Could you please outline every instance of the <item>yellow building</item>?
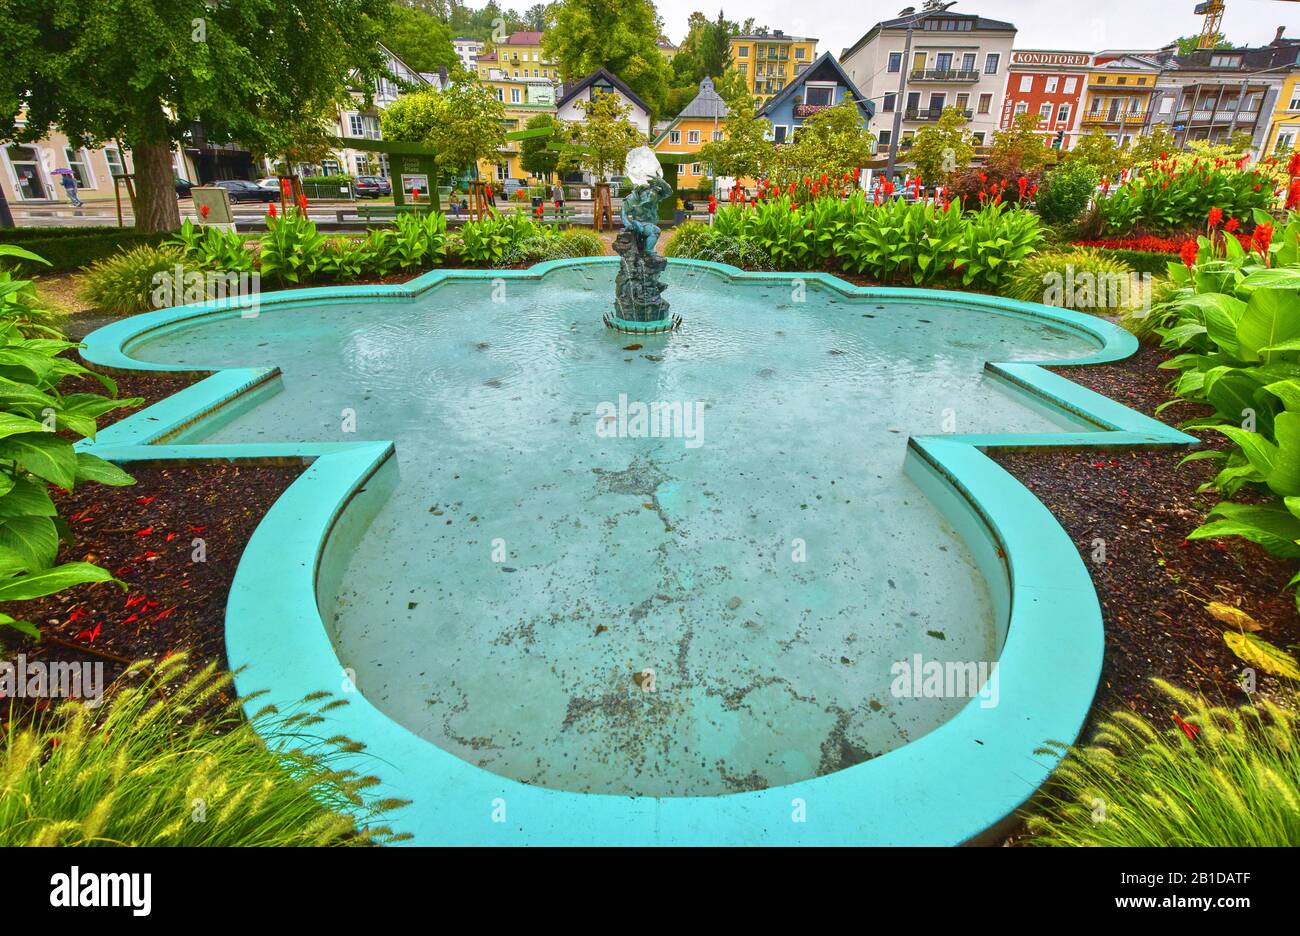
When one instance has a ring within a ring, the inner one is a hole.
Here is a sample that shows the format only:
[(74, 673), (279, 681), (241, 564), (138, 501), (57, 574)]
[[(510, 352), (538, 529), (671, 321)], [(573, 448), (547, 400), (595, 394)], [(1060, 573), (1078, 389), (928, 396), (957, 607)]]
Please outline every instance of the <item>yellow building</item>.
[(1300, 68), (1287, 77), (1281, 88), (1270, 122), (1262, 153), (1264, 157), (1300, 149)]
[(557, 65), (546, 59), (541, 46), (543, 33), (538, 31), (522, 31), (513, 33), (501, 43), (493, 46), (483, 54), (476, 57), (478, 76), (481, 80), (493, 77), (528, 78), (541, 78), (558, 81), (560, 77)]
[[(480, 81), (505, 105), (507, 117), (505, 128), (508, 133), (526, 129), (527, 122), (535, 115), (545, 113), (552, 114), (556, 112), (555, 84), (546, 78), (507, 78), (497, 77)], [(497, 161), (479, 161), (480, 179), (502, 182), (506, 179), (531, 180), (530, 174), (519, 163), (520, 151), (518, 142), (508, 141), (505, 148), (501, 150)]]
[(791, 37), (778, 30), (773, 32), (737, 36), (730, 40), (730, 63), (743, 80), (746, 87), (760, 105), (782, 90), (789, 81), (816, 59), (817, 38)]
[[(663, 131), (654, 141), (654, 150), (662, 153), (686, 155), (698, 152), (705, 144), (724, 138), (728, 108), (716, 91), (712, 80), (706, 77), (700, 84), (699, 93)], [(678, 176), (678, 188), (698, 188), (708, 184), (711, 177), (708, 167), (699, 162), (681, 164)]]
[(1099, 128), (1121, 146), (1126, 146), (1142, 133), (1148, 119), (1150, 105), (1160, 71), (1159, 64), (1142, 56), (1122, 54), (1108, 60), (1099, 56), (1089, 76), (1083, 110), (1080, 116), (1080, 131), (1085, 135)]

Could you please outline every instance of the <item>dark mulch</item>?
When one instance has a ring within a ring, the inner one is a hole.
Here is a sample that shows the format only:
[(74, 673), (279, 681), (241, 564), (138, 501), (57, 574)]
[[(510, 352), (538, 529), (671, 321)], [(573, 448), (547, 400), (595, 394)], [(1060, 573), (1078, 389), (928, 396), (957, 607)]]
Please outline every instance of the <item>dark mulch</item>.
[[(1212, 600), (1242, 608), (1264, 627), (1259, 636), (1281, 647), (1300, 643), (1300, 623), (1293, 592), (1284, 588), (1296, 567), (1243, 540), (1186, 541), (1218, 499), (1213, 493), (1199, 494), (1195, 489), (1217, 473), (1213, 461), (1196, 461), (1178, 466), (1186, 450), (1091, 451), (1075, 450), (998, 452), (992, 456), (1040, 498), (1071, 536), (1092, 573), (1102, 607), (1106, 633), (1105, 659), (1094, 714), (1125, 707), (1149, 716), (1169, 711), (1150, 679), (1154, 676), (1225, 702), (1239, 703), (1246, 700), (1236, 681), (1245, 666), (1223, 642), (1224, 625), (1204, 609)], [(1168, 396), (1165, 386), (1172, 372), (1157, 370), (1166, 355), (1158, 349), (1145, 348), (1129, 360), (1107, 365), (1058, 369), (1058, 373), (1150, 416)], [(1259, 672), (1259, 689), (1285, 702), (1293, 686)], [(1171, 422), (1199, 415), (1189, 407), (1166, 410), (1159, 418)], [(1096, 539), (1105, 540), (1105, 562), (1092, 561)], [(1223, 445), (1216, 433), (1203, 433), (1207, 445)]]
[[(129, 586), (125, 593), (111, 584), (82, 585), (50, 597), (0, 608), (35, 623), (43, 633), (39, 643), (7, 634), (7, 658), (20, 651), (31, 661), (103, 662), (105, 681), (111, 680), (131, 661), (187, 651), (195, 665), (215, 660), (225, 667), (224, 610), (233, 574), (249, 537), (270, 506), (303, 470), (303, 466), (244, 466), (226, 463), (208, 463), (179, 466), (140, 466), (129, 468), (137, 484), (121, 488), (85, 484), (73, 492), (53, 491), (59, 513), (72, 527), (73, 540), (60, 546), (59, 561), (91, 561), (107, 569)], [(147, 405), (193, 382), (191, 377), (129, 373), (118, 378), (122, 397), (144, 396)], [(105, 424), (126, 414), (118, 411), (104, 418)]]

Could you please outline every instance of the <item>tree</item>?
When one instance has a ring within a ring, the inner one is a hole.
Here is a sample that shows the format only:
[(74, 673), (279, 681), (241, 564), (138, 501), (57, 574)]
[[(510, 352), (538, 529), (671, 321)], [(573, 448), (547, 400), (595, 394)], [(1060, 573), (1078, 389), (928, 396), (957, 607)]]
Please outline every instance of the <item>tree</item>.
[(1022, 172), (1028, 173), (1054, 164), (1058, 153), (1048, 145), (1048, 140), (1038, 129), (1042, 119), (1039, 114), (1026, 112), (1015, 116), (1009, 129), (995, 131), (989, 162), (995, 164), (1017, 165)]
[(975, 153), (973, 138), (966, 128), (967, 122), (964, 112), (954, 106), (945, 107), (935, 125), (928, 125), (917, 131), (907, 157), (927, 185), (936, 185), (949, 180), (953, 175), (964, 170), (969, 164)]
[(533, 176), (549, 180), (557, 169), (560, 158), (560, 152), (550, 146), (563, 135), (564, 127), (562, 122), (552, 115), (543, 113), (535, 115), (526, 122), (526, 130), (549, 129), (553, 131), (552, 135), (524, 139), (521, 143), (520, 165)]
[(383, 36), (384, 43), (411, 68), (420, 72), (436, 72), (439, 67), (444, 67), (451, 73), (460, 73), (463, 69), (460, 59), (453, 46), (450, 28), (430, 13), (418, 8), (399, 3), (395, 7), (392, 23)]
[(1244, 129), (1237, 129), (1231, 135), (1227, 143), (1229, 150), (1234, 154), (1244, 154), (1253, 151), (1254, 146), (1252, 133)]
[[(1194, 36), (1180, 37), (1174, 41), (1177, 47), (1177, 54), (1185, 56), (1197, 51), (1200, 38), (1199, 34)], [(1212, 49), (1228, 49), (1233, 48), (1234, 44), (1228, 41), (1221, 32), (1215, 35), (1215, 40)]]
[(1067, 159), (1086, 163), (1096, 168), (1100, 174), (1114, 181), (1126, 165), (1126, 155), (1119, 147), (1116, 142), (1098, 128), (1081, 138), (1067, 155)]
[(794, 142), (778, 147), (774, 157), (776, 173), (780, 182), (792, 181), (808, 177), (818, 177), (824, 173), (836, 180), (869, 162), (875, 157), (875, 136), (866, 130), (858, 105), (850, 99), (839, 104), (814, 113), (795, 132)]
[(645, 142), (638, 129), (626, 118), (632, 108), (622, 103), (617, 95), (593, 91), (591, 99), (578, 104), (584, 112), (584, 119), (571, 125), (571, 140), (573, 147), (565, 163), (574, 164), (591, 173), (596, 180), (605, 180), (621, 169), (627, 154), (631, 149)]
[(621, 79), (657, 113), (663, 113), (666, 104), (671, 74), (670, 66), (656, 44), (661, 31), (655, 8), (649, 0), (562, 0), (554, 8), (554, 23), (544, 34), (542, 42), (547, 56), (558, 65), (562, 78), (566, 81), (578, 80), (600, 67), (604, 67)]
[(479, 160), (496, 159), (505, 144), (505, 106), (488, 89), (473, 82), (458, 82), (442, 92), (420, 91), (404, 95), (380, 113), (384, 139), (402, 142), (425, 143), (434, 149), (438, 166), (451, 175), (468, 169), (476, 173)]
[(1181, 149), (1173, 132), (1163, 125), (1158, 125), (1151, 128), (1145, 133), (1138, 137), (1129, 150), (1129, 156), (1133, 163), (1143, 163), (1164, 158), (1169, 154), (1177, 152)]
[(738, 178), (759, 178), (766, 174), (774, 153), (771, 137), (771, 123), (765, 118), (757, 118), (754, 98), (743, 92), (725, 97), (729, 111), (722, 140), (706, 143), (699, 151), (700, 160), (712, 166), (716, 174)]
[(0, 7), (0, 139), (40, 140), (57, 127), (78, 147), (120, 139), (131, 149), (136, 182), (136, 228), (150, 232), (177, 229), (180, 222), (173, 180), (172, 148), (200, 121), (207, 143), (238, 142), (254, 151), (270, 149), (279, 123), (300, 123), (346, 97), (346, 84), (355, 69), (357, 85), (369, 87), (385, 68), (376, 42), (392, 9), (389, 0), (241, 0), (237, 3), (209, 3), (204, 0), (98, 0), (93, 5), (71, 0), (9, 0)]

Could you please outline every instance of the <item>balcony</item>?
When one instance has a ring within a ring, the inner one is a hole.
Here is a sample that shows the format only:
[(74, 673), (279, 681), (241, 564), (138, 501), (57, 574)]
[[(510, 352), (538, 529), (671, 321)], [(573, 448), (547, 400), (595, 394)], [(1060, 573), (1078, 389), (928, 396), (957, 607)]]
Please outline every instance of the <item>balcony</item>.
[(827, 104), (809, 104), (801, 103), (795, 105), (793, 109), (794, 116), (800, 118), (808, 117), (818, 112), (829, 109), (833, 105)]
[[(941, 117), (943, 112), (946, 108), (934, 109), (936, 108), (917, 108), (907, 107), (904, 112), (904, 119), (914, 121), (936, 121)], [(970, 109), (958, 111), (967, 120), (971, 120), (973, 113)]]
[(925, 70), (913, 70), (910, 75), (910, 81), (925, 81), (959, 83), (973, 83), (980, 80), (980, 72), (973, 70), (941, 69), (929, 69)]
[(1111, 115), (1107, 113), (1086, 113), (1081, 116), (1081, 122), (1086, 125), (1118, 125), (1131, 126), (1144, 124), (1146, 118), (1145, 113), (1128, 113)]
[(1212, 108), (1184, 109), (1178, 110), (1175, 114), (1175, 122), (1193, 124), (1206, 123), (1224, 124), (1241, 123), (1254, 123), (1258, 118), (1258, 110), (1244, 110), (1236, 113), (1230, 105), (1217, 111)]

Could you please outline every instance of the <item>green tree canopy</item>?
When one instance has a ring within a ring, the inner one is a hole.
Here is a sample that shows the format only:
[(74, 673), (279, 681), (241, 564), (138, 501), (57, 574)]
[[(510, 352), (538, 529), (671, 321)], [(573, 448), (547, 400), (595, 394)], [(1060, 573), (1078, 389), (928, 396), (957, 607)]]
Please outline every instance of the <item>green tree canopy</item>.
[(506, 108), (488, 89), (474, 82), (458, 82), (443, 92), (421, 91), (404, 95), (380, 113), (384, 138), (395, 141), (426, 143), (436, 151), (436, 163), (446, 172), (453, 175), (468, 169), (476, 172), (479, 160), (496, 160), (505, 143)]
[(1133, 163), (1140, 163), (1149, 162), (1177, 152), (1181, 149), (1173, 132), (1163, 125), (1158, 125), (1151, 128), (1137, 138), (1129, 150), (1129, 155)]
[(1014, 116), (1011, 127), (994, 133), (992, 148), (989, 158), (991, 164), (1016, 167), (1026, 173), (1052, 165), (1056, 162), (1057, 152), (1049, 146), (1049, 140), (1038, 130), (1042, 119), (1039, 114), (1027, 112)]
[(564, 134), (563, 122), (552, 115), (543, 113), (535, 115), (526, 122), (526, 130), (551, 129), (554, 135), (528, 138), (521, 141), (520, 163), (523, 168), (534, 176), (548, 180), (557, 170), (560, 159), (560, 152), (551, 145), (562, 141), (557, 138)]
[(564, 81), (578, 80), (602, 66), (619, 77), (658, 114), (665, 113), (671, 74), (669, 64), (657, 46), (657, 39), (661, 32), (658, 16), (650, 0), (562, 0), (553, 8), (554, 24), (544, 33), (543, 46), (549, 58), (556, 62)]
[(627, 154), (633, 148), (646, 142), (640, 132), (627, 118), (631, 108), (623, 103), (618, 96), (594, 91), (590, 100), (578, 104), (584, 110), (584, 120), (570, 124), (572, 150), (564, 163), (568, 165), (575, 164), (589, 172), (598, 180), (606, 180), (621, 170)]
[(936, 123), (923, 127), (916, 132), (912, 145), (908, 152), (908, 158), (927, 185), (936, 185), (949, 180), (955, 174), (964, 171), (969, 165), (975, 152), (972, 134), (966, 129), (967, 120), (963, 111), (954, 106), (945, 107)]
[[(176, 230), (180, 222), (173, 181), (172, 148), (200, 120), (208, 143), (237, 141), (258, 152), (276, 147), (276, 125), (306, 123), (336, 101), (345, 100), (348, 77), (356, 68), (358, 85), (369, 87), (385, 66), (376, 42), (391, 11), (389, 0), (242, 0), (238, 3), (210, 3), (203, 0), (98, 0), (91, 4), (70, 0), (7, 0), (0, 8), (0, 139), (40, 140), (57, 126), (78, 146), (120, 139), (131, 149), (136, 179), (135, 226), (144, 231)], [(25, 108), (25, 126), (16, 123)]]
[[(1180, 37), (1175, 40), (1178, 55), (1189, 55), (1197, 50), (1200, 37), (1199, 35)], [(1234, 47), (1233, 43), (1229, 42), (1223, 34), (1220, 33), (1216, 35), (1213, 49), (1229, 49)]]
[(1086, 163), (1094, 167), (1101, 175), (1115, 181), (1122, 170), (1128, 163), (1127, 155), (1116, 143), (1100, 129), (1096, 129), (1081, 138), (1067, 155), (1067, 159)]
[(729, 112), (723, 132), (723, 139), (705, 144), (699, 151), (700, 160), (712, 166), (716, 174), (738, 178), (758, 178), (765, 175), (774, 155), (774, 148), (770, 139), (771, 123), (765, 118), (757, 117), (754, 99), (742, 91), (726, 97)]
[(453, 37), (449, 26), (430, 13), (418, 7), (399, 2), (394, 4), (393, 21), (383, 36), (383, 41), (392, 51), (414, 70), (424, 72), (436, 72), (439, 67), (445, 67), (454, 77), (463, 72), (463, 67), (451, 41)]
[(795, 133), (794, 141), (775, 148), (774, 173), (780, 183), (818, 176), (824, 173), (837, 180), (845, 173), (867, 165), (875, 156), (875, 137), (865, 128), (860, 110), (855, 102), (848, 100), (817, 112), (805, 120)]

